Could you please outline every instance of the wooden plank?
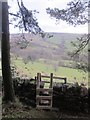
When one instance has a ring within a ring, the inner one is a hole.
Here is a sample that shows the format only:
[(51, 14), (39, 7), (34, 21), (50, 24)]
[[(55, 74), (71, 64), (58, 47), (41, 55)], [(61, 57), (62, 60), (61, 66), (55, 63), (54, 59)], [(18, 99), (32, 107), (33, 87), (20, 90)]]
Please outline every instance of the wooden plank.
[(53, 86), (53, 73), (51, 73), (50, 76), (50, 88), (54, 87)]
[(50, 83), (50, 81), (48, 81), (42, 80), (42, 82), (46, 83)]
[(46, 78), (50, 78), (50, 76), (41, 75), (41, 77)]
[(43, 99), (48, 100), (46, 99), (51, 100), (52, 100), (52, 96), (42, 96), (36, 95), (36, 99)]
[(40, 73), (37, 73), (37, 87), (40, 88), (40, 87), (41, 75)]
[(67, 78), (63, 77), (55, 77), (54, 75), (53, 79), (58, 79), (65, 80)]
[(40, 109), (51, 109), (52, 108), (51, 104), (50, 106), (38, 105), (37, 104), (37, 108)]
[(53, 88), (43, 88), (45, 89), (41, 88), (37, 88), (36, 91), (39, 91), (46, 92), (44, 91), (53, 92)]
[(39, 106), (41, 105), (37, 106), (37, 109), (49, 109), (53, 111), (59, 111), (59, 109), (57, 108), (52, 108), (52, 106)]

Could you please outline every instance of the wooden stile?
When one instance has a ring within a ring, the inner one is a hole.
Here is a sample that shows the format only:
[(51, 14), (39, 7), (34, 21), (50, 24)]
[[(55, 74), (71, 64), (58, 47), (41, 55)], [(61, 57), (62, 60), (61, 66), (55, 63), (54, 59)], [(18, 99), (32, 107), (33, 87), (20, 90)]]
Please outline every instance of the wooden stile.
[[(37, 73), (37, 77), (35, 78), (37, 82), (36, 93), (36, 105), (37, 109), (51, 109), (52, 107), (52, 103), (53, 89), (53, 83), (52, 85), (53, 81), (53, 73), (51, 73), (49, 79), (50, 77), (50, 82), (41, 80), (41, 76), (42, 78), (41, 73)], [(42, 82), (43, 81), (45, 83), (50, 83), (50, 88), (40, 88), (40, 82)], [(44, 93), (45, 92), (49, 93), (48, 94), (48, 96), (46, 95), (40, 95), (40, 92)], [(42, 106), (40, 103), (42, 100), (44, 103)], [(48, 100), (49, 105), (45, 104), (45, 102), (47, 102)]]
[[(55, 79), (64, 80), (64, 84), (68, 83), (67, 82), (67, 79), (64, 77), (57, 77), (53, 76), (53, 73), (50, 74), (50, 76), (41, 75), (41, 73), (37, 73), (37, 77), (35, 77), (36, 81), (36, 86), (37, 84), (36, 91), (36, 107), (39, 109), (52, 109), (52, 105), (53, 101), (52, 103), (53, 99), (52, 100), (53, 97), (53, 79)], [(51, 83), (50, 84), (49, 88), (40, 88), (41, 84), (41, 82), (47, 83)], [(45, 102), (43, 103), (47, 103), (48, 100), (50, 104), (48, 106), (47, 104), (41, 105), (40, 102), (43, 101)], [(51, 81), (47, 80), (49, 81), (40, 79), (42, 78), (49, 78), (50, 80)], [(48, 93), (48, 95), (44, 94), (40, 95), (40, 93)]]

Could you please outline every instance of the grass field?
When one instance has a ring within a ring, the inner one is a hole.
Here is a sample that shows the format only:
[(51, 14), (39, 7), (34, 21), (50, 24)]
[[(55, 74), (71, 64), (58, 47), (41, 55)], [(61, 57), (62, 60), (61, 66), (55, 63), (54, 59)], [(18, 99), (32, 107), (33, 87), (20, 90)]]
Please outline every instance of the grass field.
[[(75, 69), (64, 67), (57, 67), (59, 68), (55, 71), (52, 65), (50, 64), (46, 65), (48, 64), (45, 64), (42, 62), (37, 61), (32, 63), (33, 62), (30, 62), (27, 64), (24, 63), (22, 59), (20, 59), (14, 60), (13, 58), (12, 62), (16, 67), (22, 77), (23, 74), (23, 76), (26, 75), (29, 77), (30, 77), (34, 78), (38, 72), (39, 72), (45, 75), (50, 75), (50, 73), (53, 73), (55, 77), (56, 76), (66, 77), (68, 82), (76, 82), (80, 83), (83, 82), (87, 84), (88, 82), (88, 72), (86, 73), (82, 71)], [(74, 79), (76, 76), (76, 80)]]

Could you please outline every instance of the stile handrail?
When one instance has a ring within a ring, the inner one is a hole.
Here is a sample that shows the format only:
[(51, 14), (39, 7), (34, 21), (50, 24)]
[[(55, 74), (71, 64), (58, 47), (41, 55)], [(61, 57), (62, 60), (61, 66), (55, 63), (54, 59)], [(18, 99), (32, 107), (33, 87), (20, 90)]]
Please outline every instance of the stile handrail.
[[(57, 77), (53, 76), (53, 79), (58, 79), (66, 81), (64, 82), (67, 83), (67, 78), (65, 77)], [(50, 76), (41, 75), (41, 77), (46, 78), (50, 78)]]

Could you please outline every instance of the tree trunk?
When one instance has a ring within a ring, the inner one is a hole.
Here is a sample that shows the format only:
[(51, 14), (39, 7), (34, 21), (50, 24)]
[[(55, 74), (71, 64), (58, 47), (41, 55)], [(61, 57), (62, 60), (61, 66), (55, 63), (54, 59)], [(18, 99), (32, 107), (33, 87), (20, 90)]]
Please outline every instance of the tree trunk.
[(9, 26), (8, 11), (8, 6), (7, 2), (2, 2), (2, 39), (1, 46), (1, 50), (2, 54), (1, 52), (2, 56), (1, 55), (2, 59), (2, 74), (3, 78), (4, 92), (4, 100), (7, 102), (11, 101), (12, 103), (15, 99), (13, 84), (11, 73), (10, 62), (10, 49), (9, 34)]

